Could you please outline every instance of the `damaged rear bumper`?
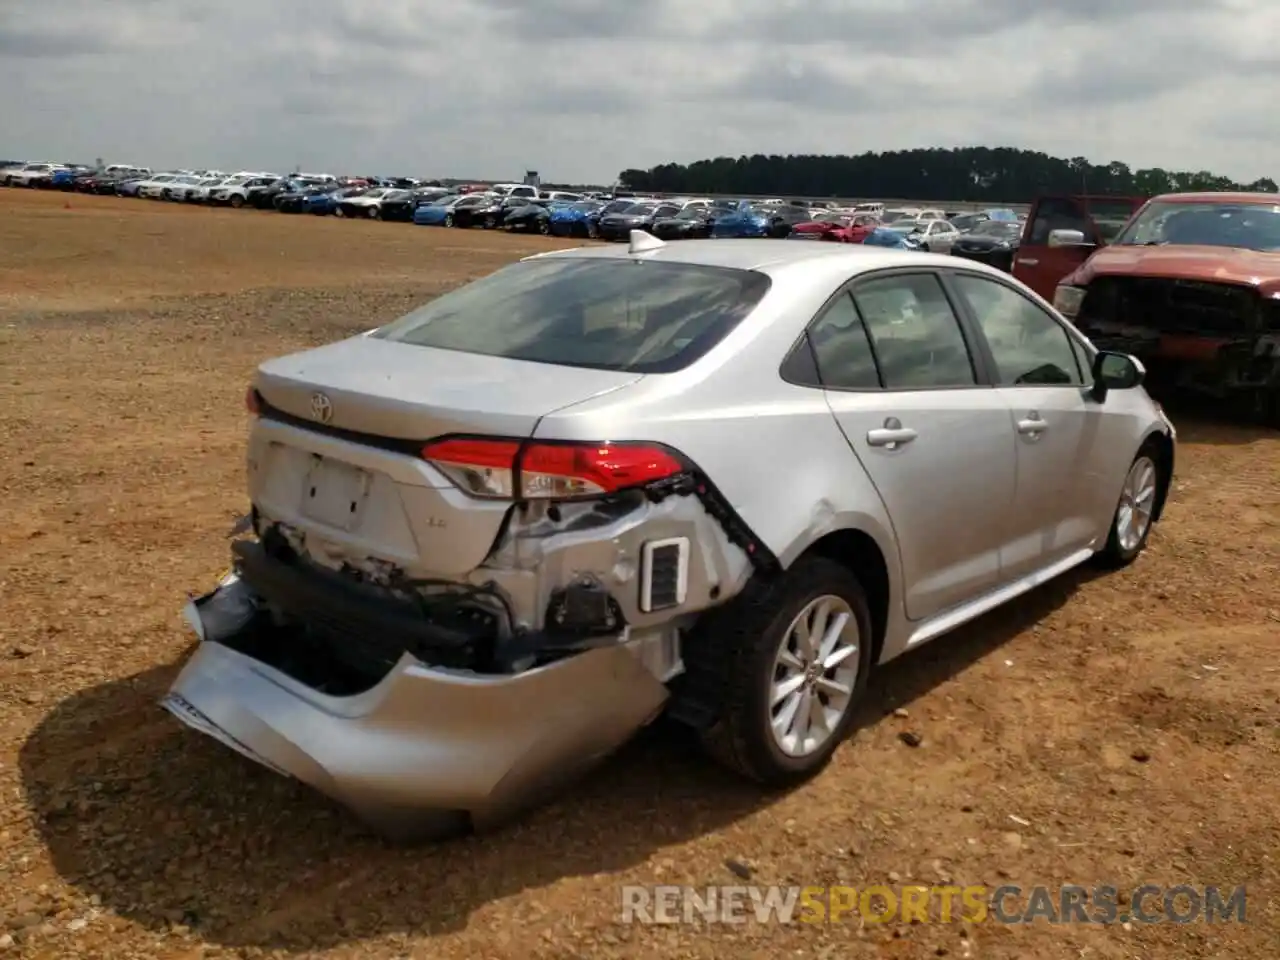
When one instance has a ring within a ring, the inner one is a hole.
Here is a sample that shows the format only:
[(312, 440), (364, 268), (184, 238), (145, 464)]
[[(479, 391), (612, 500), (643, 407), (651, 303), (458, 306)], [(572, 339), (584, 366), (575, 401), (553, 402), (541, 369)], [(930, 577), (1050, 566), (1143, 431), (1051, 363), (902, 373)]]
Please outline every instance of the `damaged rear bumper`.
[(162, 704), (182, 722), (280, 774), (290, 775), (338, 801), (385, 835), (405, 839), (437, 832), (442, 821), (468, 820), (481, 830), (542, 799), (568, 778), (610, 753), (661, 711), (669, 693), (625, 639), (519, 673), (492, 675), (429, 667), (407, 653), (374, 687), (349, 697), (325, 694), (224, 642), (244, 626), (228, 613), (242, 584), (232, 577), (215, 592), (188, 605), (185, 614), (201, 640)]

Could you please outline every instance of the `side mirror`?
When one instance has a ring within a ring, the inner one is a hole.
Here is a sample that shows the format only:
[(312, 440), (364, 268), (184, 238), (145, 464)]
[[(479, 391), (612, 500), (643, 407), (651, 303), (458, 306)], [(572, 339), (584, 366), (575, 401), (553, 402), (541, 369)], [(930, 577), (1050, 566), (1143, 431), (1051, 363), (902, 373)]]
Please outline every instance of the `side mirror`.
[(1095, 247), (1094, 243), (1087, 239), (1082, 231), (1071, 229), (1057, 229), (1049, 231), (1048, 240), (1049, 248), (1072, 247)]
[(1138, 359), (1128, 354), (1110, 351), (1101, 351), (1095, 356), (1092, 368), (1093, 386), (1090, 396), (1097, 402), (1102, 403), (1110, 390), (1134, 389), (1142, 384), (1145, 378), (1145, 368)]

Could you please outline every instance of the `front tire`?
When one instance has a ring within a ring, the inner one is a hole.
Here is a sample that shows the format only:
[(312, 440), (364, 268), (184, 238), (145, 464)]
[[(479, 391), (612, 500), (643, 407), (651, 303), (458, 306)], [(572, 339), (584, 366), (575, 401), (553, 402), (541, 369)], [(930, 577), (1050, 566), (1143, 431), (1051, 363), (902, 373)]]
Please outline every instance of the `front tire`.
[(721, 705), (717, 722), (701, 734), (703, 745), (714, 760), (766, 786), (785, 787), (805, 781), (824, 769), (849, 732), (870, 671), (873, 634), (869, 606), (857, 577), (844, 566), (822, 557), (805, 557), (773, 581), (749, 586), (747, 591), (713, 614), (693, 638), (687, 658), (693, 670), (712, 670), (723, 679)]
[(455, 227), (455, 219), (453, 213), (448, 213), (445, 217), (443, 222), (445, 227)]
[(550, 224), (548, 220), (543, 219), (538, 221), (538, 232), (543, 235), (549, 235), (551, 231)]
[(1155, 509), (1162, 479), (1162, 460), (1154, 443), (1148, 441), (1138, 452), (1127, 473), (1105, 547), (1095, 555), (1096, 562), (1105, 569), (1120, 569), (1133, 563), (1146, 547), (1154, 522)]

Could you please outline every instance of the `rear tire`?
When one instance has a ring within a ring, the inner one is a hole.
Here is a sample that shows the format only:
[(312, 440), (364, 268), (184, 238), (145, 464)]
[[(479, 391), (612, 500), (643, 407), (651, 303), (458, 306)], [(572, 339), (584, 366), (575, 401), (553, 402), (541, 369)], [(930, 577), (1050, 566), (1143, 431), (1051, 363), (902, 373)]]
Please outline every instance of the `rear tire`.
[(1095, 563), (1105, 569), (1120, 569), (1133, 563), (1146, 547), (1154, 524), (1154, 512), (1161, 485), (1165, 482), (1161, 455), (1154, 442), (1148, 441), (1140, 448), (1127, 473), (1105, 546), (1094, 557)]
[[(690, 639), (685, 659), (691, 671), (718, 676), (722, 685), (721, 705), (716, 723), (701, 734), (703, 746), (716, 761), (742, 775), (767, 786), (784, 787), (805, 781), (824, 769), (850, 730), (870, 672), (873, 635), (869, 605), (857, 577), (842, 565), (822, 557), (805, 557), (772, 581), (749, 584), (747, 591), (709, 615)], [(814, 640), (815, 647), (832, 645), (825, 655), (816, 649), (804, 649), (803, 635), (839, 621), (844, 630)], [(812, 732), (812, 718), (822, 719), (820, 737)]]
[(551, 233), (549, 220), (543, 219), (538, 221), (538, 232), (543, 235), (548, 235)]

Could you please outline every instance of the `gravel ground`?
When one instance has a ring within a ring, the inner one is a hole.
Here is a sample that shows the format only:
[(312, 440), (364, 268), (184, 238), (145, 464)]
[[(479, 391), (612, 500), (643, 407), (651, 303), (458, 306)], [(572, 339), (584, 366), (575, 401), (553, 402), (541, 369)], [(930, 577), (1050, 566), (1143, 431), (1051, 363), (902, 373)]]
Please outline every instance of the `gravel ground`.
[[(1274, 810), (1280, 771), (1280, 434), (1183, 417), (1180, 472), (1166, 519), (1140, 563), (1114, 576), (1071, 575), (883, 670), (857, 733), (822, 778), (787, 795), (762, 795), (707, 767), (678, 732), (658, 726), (564, 797), (498, 834), (400, 850), (370, 837), (342, 811), (180, 726), (156, 705), (190, 644), (178, 613), (186, 593), (206, 590), (226, 563), (225, 531), (242, 508), (242, 390), (260, 359), (374, 326), (441, 290), (554, 241), (73, 196), (0, 190), (0, 748), (0, 956), (45, 957), (720, 957), (1262, 958), (1277, 955), (1280, 829)], [(1249, 923), (1083, 926), (968, 924), (624, 925), (618, 922), (621, 884), (736, 884), (751, 883), (1173, 884), (1248, 885)]]

